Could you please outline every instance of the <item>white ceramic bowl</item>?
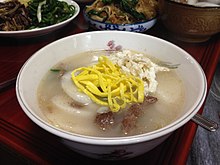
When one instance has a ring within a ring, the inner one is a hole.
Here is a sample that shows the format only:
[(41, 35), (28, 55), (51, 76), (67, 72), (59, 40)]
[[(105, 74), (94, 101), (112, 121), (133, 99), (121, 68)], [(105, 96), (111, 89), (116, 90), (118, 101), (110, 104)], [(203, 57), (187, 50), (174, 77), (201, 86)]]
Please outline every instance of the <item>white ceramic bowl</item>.
[[(207, 90), (206, 77), (201, 67), (193, 57), (180, 48), (164, 40), (151, 36), (139, 33), (119, 31), (98, 31), (94, 32), (90, 32), (77, 34), (61, 39), (50, 44), (41, 49), (28, 59), (21, 69), (18, 75), (16, 85), (16, 90), (17, 98), (21, 107), (29, 118), (43, 129), (61, 138), (62, 142), (77, 152), (90, 157), (100, 159), (125, 159), (134, 157), (144, 153), (150, 150), (165, 140), (171, 133), (185, 124), (198, 112), (204, 101)], [(90, 50), (103, 49), (107, 49), (107, 44), (110, 40), (114, 40), (118, 44), (122, 45), (125, 48), (144, 52), (162, 60), (180, 64), (177, 70), (176, 70), (186, 87), (186, 100), (183, 113), (172, 123), (160, 129), (147, 133), (135, 136), (119, 137), (106, 138), (100, 137), (94, 137), (71, 133), (57, 128), (49, 124), (42, 114), (38, 105), (36, 94), (37, 88), (41, 79), (50, 68), (61, 60), (78, 53)]]
[(88, 22), (89, 26), (93, 28), (93, 29), (100, 30), (113, 30), (124, 31), (137, 32), (141, 33), (146, 31), (154, 26), (157, 20), (157, 18), (156, 17), (150, 20), (144, 22), (140, 22), (131, 24), (114, 24), (102, 22), (95, 20), (91, 19), (86, 13), (84, 9), (84, 17), (87, 22)]
[(22, 38), (26, 38), (39, 36), (47, 34), (59, 29), (66, 25), (70, 22), (75, 18), (77, 17), (80, 11), (80, 7), (79, 6), (75, 1), (69, 0), (60, 0), (66, 2), (70, 5), (76, 6), (75, 7), (75, 12), (73, 16), (62, 22), (52, 25), (45, 27), (32, 29), (28, 30), (10, 31), (0, 31), (0, 36), (5, 37)]

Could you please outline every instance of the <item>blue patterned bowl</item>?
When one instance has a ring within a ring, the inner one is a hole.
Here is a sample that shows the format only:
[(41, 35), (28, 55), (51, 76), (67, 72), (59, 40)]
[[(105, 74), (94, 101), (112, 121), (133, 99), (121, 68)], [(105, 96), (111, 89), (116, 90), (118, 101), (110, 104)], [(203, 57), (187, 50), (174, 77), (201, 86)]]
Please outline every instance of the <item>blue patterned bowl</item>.
[(149, 29), (154, 26), (157, 20), (157, 18), (156, 17), (150, 20), (144, 22), (140, 22), (131, 24), (114, 24), (102, 22), (95, 20), (91, 19), (86, 13), (84, 9), (84, 16), (85, 20), (90, 24), (88, 25), (94, 29), (103, 30), (115, 30), (122, 31), (139, 32), (144, 32), (148, 30)]

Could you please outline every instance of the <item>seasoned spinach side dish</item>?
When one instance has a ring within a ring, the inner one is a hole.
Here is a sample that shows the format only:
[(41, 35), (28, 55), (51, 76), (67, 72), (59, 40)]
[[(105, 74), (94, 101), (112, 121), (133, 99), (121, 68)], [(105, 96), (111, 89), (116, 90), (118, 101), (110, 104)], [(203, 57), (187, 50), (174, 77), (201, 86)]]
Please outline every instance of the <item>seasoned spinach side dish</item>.
[(53, 0), (32, 0), (30, 1), (29, 2), (27, 8), (32, 19), (31, 28), (43, 27), (59, 23), (69, 18), (74, 15), (75, 11), (75, 7), (72, 5), (70, 5), (63, 1)]
[(71, 5), (64, 1), (54, 0), (31, 0), (27, 2), (24, 4), (17, 0), (9, 0), (11, 1), (0, 2), (0, 30), (3, 31), (12, 31), (25, 30), (45, 27), (59, 23), (64, 21), (71, 17), (75, 14), (76, 10), (74, 5)]

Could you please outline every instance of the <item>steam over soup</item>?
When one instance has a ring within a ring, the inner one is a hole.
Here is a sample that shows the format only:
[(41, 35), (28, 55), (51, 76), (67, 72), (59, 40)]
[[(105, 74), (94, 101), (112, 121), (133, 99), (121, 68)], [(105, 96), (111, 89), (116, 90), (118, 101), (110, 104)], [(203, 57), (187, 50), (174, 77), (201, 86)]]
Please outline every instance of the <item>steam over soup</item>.
[(38, 91), (38, 97), (41, 109), (48, 120), (52, 125), (70, 132), (86, 135), (105, 137), (125, 136), (146, 133), (164, 127), (180, 116), (184, 101), (184, 87), (181, 80), (173, 69), (165, 67), (159, 65), (160, 61), (156, 59), (141, 53), (129, 50), (124, 50), (112, 51), (100, 50), (98, 51), (88, 51), (65, 59), (54, 66), (46, 73), (39, 86)]

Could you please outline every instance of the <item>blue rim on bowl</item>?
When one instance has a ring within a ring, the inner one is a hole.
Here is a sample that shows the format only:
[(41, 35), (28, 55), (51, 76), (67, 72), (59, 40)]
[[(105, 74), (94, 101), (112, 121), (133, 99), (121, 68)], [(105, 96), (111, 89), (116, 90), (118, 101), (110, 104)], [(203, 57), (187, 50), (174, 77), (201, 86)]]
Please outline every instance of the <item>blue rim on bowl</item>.
[(139, 32), (144, 32), (148, 30), (149, 29), (154, 26), (157, 21), (157, 17), (155, 17), (151, 19), (144, 22), (140, 22), (129, 24), (115, 24), (103, 22), (98, 21), (90, 18), (85, 11), (85, 9), (84, 8), (83, 13), (84, 17), (87, 22), (89, 23), (90, 27), (95, 28), (93, 29), (104, 30), (115, 30), (122, 31)]

